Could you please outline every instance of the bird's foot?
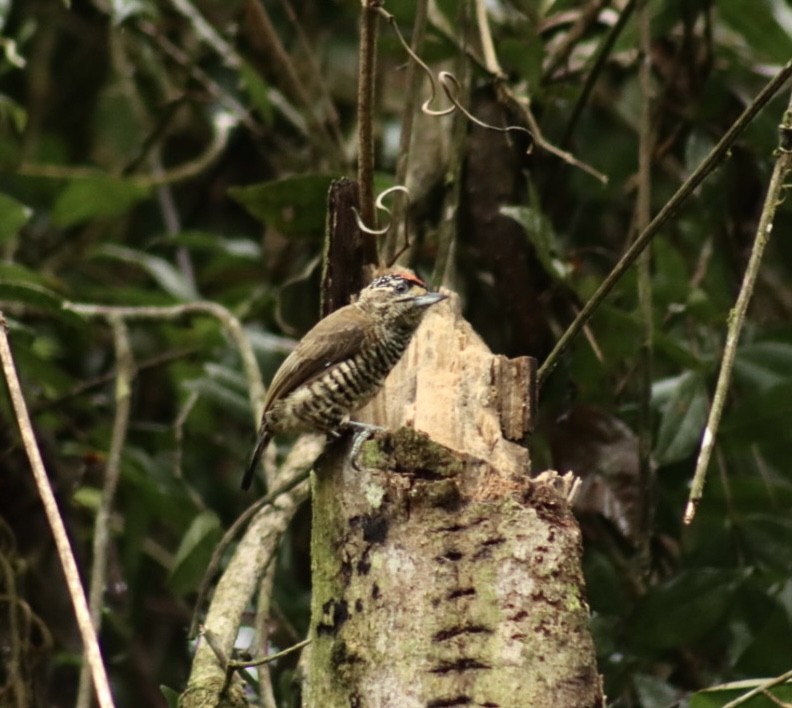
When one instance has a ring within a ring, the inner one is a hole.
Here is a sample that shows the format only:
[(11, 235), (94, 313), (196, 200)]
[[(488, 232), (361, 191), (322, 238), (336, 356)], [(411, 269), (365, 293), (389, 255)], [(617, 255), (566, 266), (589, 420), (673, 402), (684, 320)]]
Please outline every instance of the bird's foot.
[(382, 426), (354, 421), (348, 421), (343, 424), (340, 432), (354, 432), (353, 442), (349, 458), (352, 466), (356, 471), (360, 471), (357, 461), (357, 457), (365, 441), (371, 437), (376, 432), (386, 430)]

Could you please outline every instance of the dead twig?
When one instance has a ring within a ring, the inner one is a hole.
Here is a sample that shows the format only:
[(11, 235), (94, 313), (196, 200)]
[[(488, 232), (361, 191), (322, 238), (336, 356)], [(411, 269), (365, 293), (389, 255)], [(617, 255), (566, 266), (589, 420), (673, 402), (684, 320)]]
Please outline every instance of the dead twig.
[(703, 494), (707, 469), (715, 443), (726, 398), (731, 381), (731, 376), (740, 336), (765, 248), (770, 237), (777, 207), (781, 203), (785, 179), (792, 168), (792, 95), (779, 127), (779, 146), (776, 152), (776, 161), (757, 228), (755, 240), (736, 302), (729, 315), (727, 334), (720, 370), (707, 423), (705, 427), (684, 518), (685, 525), (692, 522)]
[(8, 338), (6, 321), (0, 311), (0, 360), (25, 451), (28, 457), (35, 482), (52, 532), (85, 651), (86, 659), (89, 665), (97, 699), (101, 708), (113, 708), (114, 704), (107, 675), (77, 566), (64, 523), (59, 511), (55, 497), (46, 472), (21, 388)]

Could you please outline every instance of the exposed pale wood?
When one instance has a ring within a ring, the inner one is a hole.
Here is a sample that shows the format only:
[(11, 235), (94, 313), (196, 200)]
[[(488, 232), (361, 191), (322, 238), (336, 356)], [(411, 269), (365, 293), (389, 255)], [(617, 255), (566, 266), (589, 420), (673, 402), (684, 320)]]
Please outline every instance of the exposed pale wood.
[[(450, 294), (449, 299), (430, 309), (403, 358), (391, 373), (382, 392), (354, 418), (394, 429), (407, 425), (427, 433), (433, 440), (460, 453), (488, 460), (503, 476), (526, 475), (531, 470), (527, 448), (510, 441), (522, 438), (529, 428), (532, 414), (529, 404), (533, 384), (529, 377), (534, 368), (526, 364), (504, 364), (504, 357), (495, 357), (461, 314), (458, 295)], [(520, 403), (515, 403), (515, 394), (524, 393)], [(509, 387), (508, 400), (502, 397)]]

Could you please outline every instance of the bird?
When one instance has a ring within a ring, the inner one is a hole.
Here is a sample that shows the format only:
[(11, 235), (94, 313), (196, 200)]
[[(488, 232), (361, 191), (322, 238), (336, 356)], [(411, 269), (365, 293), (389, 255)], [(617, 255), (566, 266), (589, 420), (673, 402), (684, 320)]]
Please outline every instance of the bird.
[[(242, 490), (248, 489), (261, 456), (274, 435), (282, 433), (322, 432), (335, 436), (346, 430), (355, 429), (369, 434), (376, 427), (349, 420), (349, 415), (362, 407), (378, 392), (387, 376), (400, 359), (429, 307), (445, 299), (446, 295), (429, 290), (425, 282), (408, 271), (396, 271), (377, 277), (362, 289), (354, 301), (323, 318), (304, 336), (275, 373), (264, 401), (263, 414), (255, 446), (242, 481)], [(352, 453), (353, 460), (359, 446), (357, 438)]]

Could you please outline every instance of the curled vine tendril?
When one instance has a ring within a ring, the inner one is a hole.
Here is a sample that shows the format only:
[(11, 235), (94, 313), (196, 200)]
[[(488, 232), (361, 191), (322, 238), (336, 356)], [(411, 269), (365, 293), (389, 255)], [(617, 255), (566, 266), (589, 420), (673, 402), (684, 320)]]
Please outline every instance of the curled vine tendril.
[[(526, 153), (531, 154), (535, 142), (534, 135), (529, 129), (522, 126), (512, 125), (501, 127), (486, 123), (477, 118), (459, 102), (460, 83), (451, 72), (441, 70), (436, 79), (432, 70), (411, 48), (404, 37), (393, 15), (380, 6), (376, 9), (392, 27), (399, 41), (406, 52), (422, 69), (430, 81), (431, 95), (421, 106), (421, 110), (424, 114), (437, 117), (448, 115), (458, 109), (469, 121), (483, 128), (503, 133), (514, 132), (520, 132), (528, 135), (531, 141)], [(431, 109), (431, 104), (435, 102), (438, 93), (437, 86), (438, 82), (452, 106), (444, 109)]]
[[(380, 211), (384, 212), (388, 217), (392, 217), (392, 212), (384, 203), (385, 198), (395, 192), (399, 192), (404, 194), (409, 205), (410, 194), (408, 189), (402, 185), (395, 185), (385, 190), (379, 194), (375, 202), (375, 208)], [(353, 210), (358, 228), (364, 233), (376, 236), (383, 236), (389, 231), (392, 225), (392, 221), (390, 221), (382, 228), (376, 229), (365, 224), (362, 219), (357, 209), (353, 207)], [(392, 266), (396, 261), (410, 246), (409, 230), (407, 221), (405, 218), (405, 243), (401, 249), (395, 253), (390, 263), (386, 267)]]

